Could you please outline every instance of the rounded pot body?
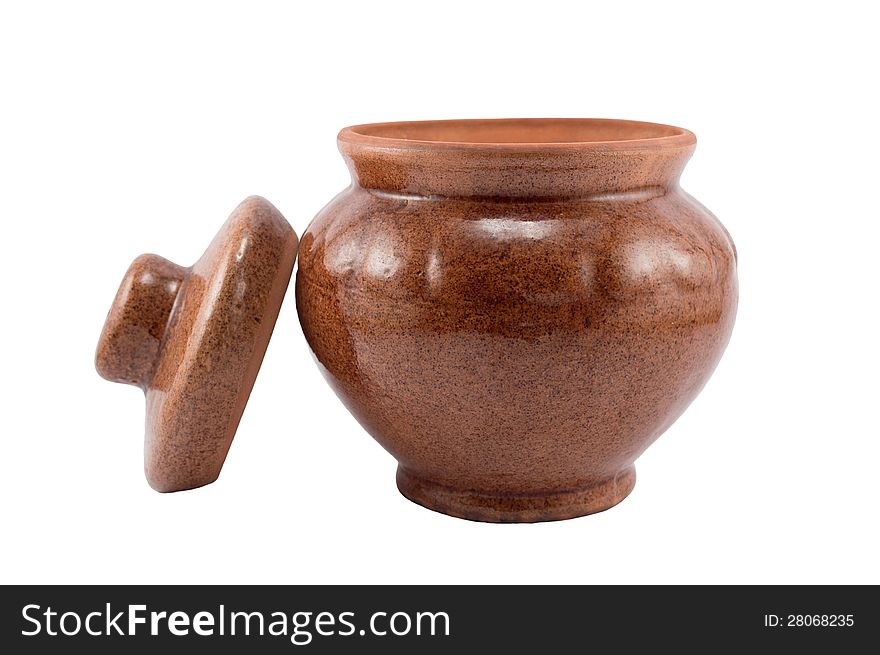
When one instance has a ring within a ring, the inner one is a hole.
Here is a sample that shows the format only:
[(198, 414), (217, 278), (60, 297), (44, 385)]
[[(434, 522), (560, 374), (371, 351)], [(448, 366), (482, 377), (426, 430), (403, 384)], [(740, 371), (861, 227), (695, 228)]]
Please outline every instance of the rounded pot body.
[(626, 497), (635, 482), (633, 462), (684, 410), (707, 381), (730, 337), (737, 304), (736, 255), (731, 239), (714, 215), (678, 187), (678, 178), (695, 145), (693, 134), (678, 128), (630, 121), (569, 120), (451, 121), (360, 126), (342, 131), (339, 142), (354, 182), (319, 213), (301, 239), (295, 297), (303, 330), (325, 377), (355, 417), (399, 462), (398, 484), (404, 495), (430, 508), (466, 518), (495, 521), (529, 521), (568, 518), (608, 508)]

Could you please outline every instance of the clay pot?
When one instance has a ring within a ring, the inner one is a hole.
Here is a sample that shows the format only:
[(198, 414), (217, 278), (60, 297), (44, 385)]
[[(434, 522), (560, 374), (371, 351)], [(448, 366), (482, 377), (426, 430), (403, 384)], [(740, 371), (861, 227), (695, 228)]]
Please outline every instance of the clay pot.
[(737, 304), (736, 255), (732, 240), (717, 219), (679, 187), (678, 179), (696, 144), (691, 131), (659, 124), (597, 119), (531, 119), (390, 123), (349, 127), (339, 134), (338, 143), (354, 182), (317, 215), (301, 240), (296, 297), (302, 328), (323, 373), (355, 417), (399, 462), (397, 486), (411, 501), (462, 518), (501, 522), (563, 519), (605, 510), (625, 498), (635, 485), (634, 460), (675, 421), (705, 384), (729, 340)]

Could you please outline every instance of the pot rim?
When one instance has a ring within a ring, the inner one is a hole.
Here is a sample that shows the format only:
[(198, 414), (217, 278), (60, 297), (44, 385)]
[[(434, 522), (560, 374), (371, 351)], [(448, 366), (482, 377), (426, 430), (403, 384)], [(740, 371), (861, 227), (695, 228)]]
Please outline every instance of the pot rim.
[[(666, 124), (620, 119), (594, 118), (504, 118), (500, 119), (463, 119), (408, 121), (371, 123), (350, 126), (341, 130), (338, 136), (339, 143), (385, 150), (432, 150), (517, 152), (604, 151), (635, 151), (693, 147), (696, 143), (696, 136), (690, 130)], [(632, 138), (565, 138), (540, 140), (536, 139), (507, 140), (444, 138), (417, 138), (445, 132), (496, 133), (504, 128), (523, 131), (548, 130), (571, 134), (595, 132), (631, 132)]]

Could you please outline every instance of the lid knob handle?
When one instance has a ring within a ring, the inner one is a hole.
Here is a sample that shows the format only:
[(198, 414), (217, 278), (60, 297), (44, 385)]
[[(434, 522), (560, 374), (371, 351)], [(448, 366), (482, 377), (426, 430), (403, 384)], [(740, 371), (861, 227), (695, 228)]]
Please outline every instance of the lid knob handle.
[(108, 314), (98, 345), (96, 355), (96, 367), (99, 374), (110, 381), (135, 385), (145, 388), (151, 379), (159, 358), (163, 338), (179, 291), (189, 270), (159, 256), (145, 253), (134, 260), (125, 275)]

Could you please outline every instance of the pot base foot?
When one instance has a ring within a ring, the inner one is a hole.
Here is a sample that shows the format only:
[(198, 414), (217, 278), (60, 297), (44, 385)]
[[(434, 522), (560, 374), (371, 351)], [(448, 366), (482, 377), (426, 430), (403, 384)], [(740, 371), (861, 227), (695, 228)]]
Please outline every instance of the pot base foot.
[(505, 523), (525, 523), (568, 519), (604, 511), (620, 503), (633, 489), (636, 479), (634, 466), (629, 466), (612, 478), (587, 487), (557, 492), (520, 494), (499, 492), (487, 492), (470, 489), (456, 489), (412, 475), (400, 466), (397, 472), (397, 486), (401, 493), (410, 500), (429, 509), (452, 516), (475, 521)]

